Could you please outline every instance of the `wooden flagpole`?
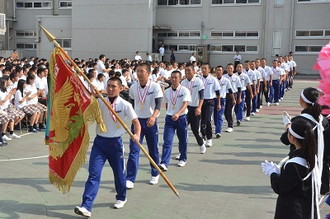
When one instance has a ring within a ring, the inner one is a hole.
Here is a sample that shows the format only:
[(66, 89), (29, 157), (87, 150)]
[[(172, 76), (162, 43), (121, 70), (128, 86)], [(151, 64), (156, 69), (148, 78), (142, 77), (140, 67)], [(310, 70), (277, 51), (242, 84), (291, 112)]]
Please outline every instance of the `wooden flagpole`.
[[(133, 134), (116, 112), (115, 112), (111, 106), (105, 99), (97, 89), (95, 89), (91, 82), (88, 78), (83, 72), (76, 64), (66, 52), (58, 43), (55, 39), (56, 39), (54, 35), (53, 35), (41, 25), (39, 25), (40, 27), (44, 32), (50, 42), (54, 44), (71, 63), (79, 74), (84, 77), (84, 78), (88, 83), (92, 89), (94, 89), (94, 91), (104, 103), (107, 107), (120, 123), (122, 126), (130, 136), (132, 138), (133, 138)], [(178, 192), (171, 182), (165, 175), (163, 172), (154, 161), (150, 156), (143, 146), (141, 145), (139, 141), (135, 141), (135, 142), (145, 155), (153, 166), (155, 168), (156, 168), (159, 173), (174, 193), (179, 197), (180, 197), (179, 193)]]

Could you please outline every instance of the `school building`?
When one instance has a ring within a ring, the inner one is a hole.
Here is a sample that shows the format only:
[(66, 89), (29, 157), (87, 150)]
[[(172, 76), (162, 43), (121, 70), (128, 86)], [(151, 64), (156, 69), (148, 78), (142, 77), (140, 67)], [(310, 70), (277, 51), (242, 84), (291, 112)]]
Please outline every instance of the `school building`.
[(98, 57), (102, 52), (111, 59), (117, 59), (125, 57), (133, 59), (135, 51), (140, 51), (144, 59), (146, 52), (157, 53), (161, 44), (165, 44), (166, 54), (165, 60), (169, 60), (170, 51), (174, 50), (178, 62), (186, 62), (195, 50), (198, 54), (200, 60), (208, 62), (213, 66), (232, 62), (236, 49), (242, 56), (242, 60), (265, 57), (270, 63), (276, 54), (285, 55), (292, 51), (298, 66), (298, 72), (302, 74), (318, 74), (312, 69), (320, 49), (330, 41), (330, 0), (160, 0), (74, 0), (70, 1), (54, 0), (0, 0), (0, 50), (5, 51), (17, 49), (22, 56), (35, 56), (48, 58), (53, 47), (39, 28), (39, 24), (43, 26), (56, 36), (58, 41), (70, 54), (73, 58), (77, 57), (81, 58)]

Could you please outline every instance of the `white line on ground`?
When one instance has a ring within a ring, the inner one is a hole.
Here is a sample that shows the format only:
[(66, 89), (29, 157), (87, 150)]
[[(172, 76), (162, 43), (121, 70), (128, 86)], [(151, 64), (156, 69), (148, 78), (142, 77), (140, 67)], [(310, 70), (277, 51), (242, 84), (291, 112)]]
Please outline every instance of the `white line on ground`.
[(45, 158), (49, 156), (50, 155), (44, 155), (42, 156), (31, 157), (23, 158), (8, 159), (4, 159), (0, 160), (0, 162), (14, 161), (29, 160), (34, 159)]

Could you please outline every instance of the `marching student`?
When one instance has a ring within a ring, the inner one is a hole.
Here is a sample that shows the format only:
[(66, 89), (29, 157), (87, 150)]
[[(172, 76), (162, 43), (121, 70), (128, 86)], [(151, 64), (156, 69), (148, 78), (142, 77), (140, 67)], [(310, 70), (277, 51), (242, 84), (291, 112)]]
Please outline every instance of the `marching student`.
[[(147, 143), (149, 154), (158, 166), (159, 162), (158, 141), (158, 130), (157, 117), (159, 116), (163, 94), (160, 85), (150, 79), (151, 69), (149, 64), (143, 63), (138, 65), (137, 70), (137, 75), (139, 82), (134, 84), (130, 87), (129, 94), (133, 103), (134, 109), (136, 113), (141, 127), (140, 141), (141, 145), (145, 136), (145, 138)], [(127, 165), (126, 187), (130, 189), (134, 188), (134, 184), (137, 175), (139, 163), (140, 149), (136, 143), (132, 140), (130, 140), (130, 150)], [(151, 169), (151, 177), (150, 184), (154, 185), (158, 183), (159, 178), (159, 174), (157, 170), (150, 163)], [(134, 126), (131, 127), (132, 131), (134, 130)]]
[[(124, 146), (122, 140), (122, 135), (126, 132), (114, 115), (108, 109), (103, 101), (99, 101), (101, 113), (107, 132), (101, 132), (98, 125), (96, 129), (97, 136), (95, 137), (90, 156), (89, 165), (89, 175), (85, 185), (85, 189), (82, 198), (82, 205), (74, 207), (74, 212), (85, 217), (91, 217), (92, 206), (98, 192), (103, 167), (106, 160), (108, 161), (113, 171), (116, 191), (116, 201), (114, 205), (115, 209), (123, 208), (127, 201), (126, 194), (126, 183), (124, 159)], [(107, 99), (120, 118), (127, 118), (127, 120), (131, 121), (134, 126), (134, 133), (133, 140), (137, 142), (140, 138), (140, 125), (136, 114), (131, 104), (120, 97), (119, 94), (122, 89), (122, 83), (120, 79), (116, 77), (111, 77), (107, 83), (107, 91), (108, 97)]]
[(265, 73), (265, 77), (266, 81), (265, 83), (267, 83), (267, 86), (265, 86), (267, 89), (264, 93), (266, 104), (267, 102), (267, 106), (270, 106), (269, 99), (269, 93), (272, 86), (272, 80), (273, 74), (272, 70), (268, 65), (267, 67), (267, 62), (265, 58), (262, 58), (260, 62), (261, 63), (261, 67), (264, 69)]
[[(258, 96), (257, 107), (257, 113), (259, 109), (262, 108), (263, 102), (262, 100), (264, 95), (265, 97), (268, 89), (267, 86), (268, 86), (266, 78), (267, 74), (263, 67), (261, 65), (261, 60), (256, 58), (255, 63), (256, 70), (260, 72), (260, 76), (261, 76), (260, 80), (260, 84)], [(267, 99), (266, 102), (267, 104)]]
[(270, 177), (271, 182), (271, 186), (274, 192), (278, 194), (274, 219), (291, 218), (319, 218), (318, 205), (318, 200), (314, 197), (317, 197), (314, 185), (315, 178), (312, 172), (315, 167), (315, 154), (317, 150), (313, 128), (309, 123), (302, 119), (298, 119), (292, 123), (288, 130), (287, 137), (290, 142), (294, 147), (294, 149), (289, 155), (289, 160), (279, 169), (276, 164), (266, 161), (262, 164), (263, 172)]
[(271, 68), (273, 73), (272, 78), (271, 87), (269, 97), (269, 103), (272, 104), (274, 99), (274, 105), (279, 105), (280, 91), (280, 85), (282, 82), (282, 77), (283, 73), (279, 67), (278, 66), (278, 61), (276, 60), (273, 61), (273, 65)]
[(251, 85), (252, 84), (248, 75), (244, 73), (243, 72), (243, 63), (242, 65), (241, 63), (237, 65), (237, 74), (235, 73), (240, 79), (242, 87), (241, 88), (241, 102), (235, 106), (235, 111), (237, 122), (237, 126), (241, 126), (240, 125), (243, 119), (244, 109), (245, 99), (247, 94), (251, 96), (248, 97), (251, 99), (253, 99), (253, 97)]
[(204, 99), (204, 86), (202, 80), (198, 77), (195, 76), (195, 73), (194, 66), (190, 63), (185, 66), (185, 73), (186, 79), (184, 79), (181, 83), (181, 85), (189, 89), (191, 96), (191, 100), (188, 104), (188, 111), (187, 115), (188, 125), (190, 122), (190, 126), (193, 133), (199, 146), (200, 146), (200, 153), (203, 154), (207, 151), (206, 150), (205, 143), (203, 139), (200, 135), (199, 132), (201, 116), (201, 112)]
[(247, 74), (248, 75), (251, 82), (251, 88), (252, 92), (251, 94), (249, 90), (247, 90), (245, 102), (246, 102), (246, 118), (245, 118), (248, 122), (250, 119), (250, 117), (252, 109), (252, 101), (254, 97), (255, 95), (256, 97), (256, 84), (257, 80), (256, 76), (252, 70), (251, 72), (250, 65), (250, 61), (246, 60), (244, 63), (244, 68), (243, 73)]
[(179, 152), (180, 154), (178, 166), (181, 167), (185, 166), (187, 161), (187, 119), (186, 115), (188, 111), (187, 108), (188, 104), (191, 100), (190, 91), (185, 86), (180, 85), (181, 75), (181, 71), (173, 71), (171, 74), (171, 87), (165, 90), (164, 97), (166, 104), (166, 111), (165, 124), (163, 138), (163, 145), (161, 161), (159, 166), (163, 171), (167, 171), (172, 151), (173, 143), (173, 138), (176, 131), (179, 142)]
[(296, 69), (297, 65), (295, 61), (293, 59), (292, 55), (289, 54), (288, 57), (288, 61), (287, 63), (290, 67), (289, 78), (288, 83), (288, 87), (291, 88), (292, 88), (293, 84), (293, 80), (295, 75), (296, 75)]
[(252, 106), (251, 115), (254, 116), (258, 109), (257, 110), (258, 97), (260, 90), (260, 81), (262, 77), (261, 78), (261, 74), (256, 68), (256, 66), (255, 61), (251, 61), (250, 64), (250, 71), (252, 71), (255, 76), (256, 80), (255, 91), (254, 96), (252, 100)]
[[(214, 109), (220, 110), (221, 108), (220, 90), (220, 86), (218, 80), (210, 74), (210, 67), (208, 63), (204, 63), (203, 65), (202, 63), (202, 75), (200, 78), (202, 79), (204, 86), (204, 101), (202, 106), (201, 123), (201, 130), (202, 136), (206, 141), (206, 146), (211, 148), (212, 144), (212, 130), (211, 119)], [(214, 106), (214, 98), (217, 98), (217, 106)]]
[(280, 101), (284, 99), (285, 90), (287, 89), (287, 85), (288, 75), (290, 68), (284, 60), (285, 59), (281, 56), (280, 55), (278, 65), (283, 73), (282, 74), (282, 83), (280, 85)]
[(231, 82), (232, 88), (234, 95), (231, 95), (228, 90), (226, 94), (226, 99), (225, 116), (226, 121), (227, 119), (228, 127), (226, 131), (226, 132), (230, 133), (233, 132), (233, 113), (235, 105), (241, 103), (241, 90), (242, 84), (241, 86), (240, 78), (236, 75), (234, 73), (234, 64), (230, 63), (228, 64), (227, 65), (227, 74), (225, 75), (229, 80)]
[[(214, 109), (214, 118), (215, 132), (216, 138), (220, 138), (221, 136), (222, 129), (223, 123), (223, 115), (225, 110), (226, 104), (226, 96), (228, 92), (230, 96), (234, 101), (235, 99), (233, 92), (233, 89), (231, 83), (228, 78), (224, 77), (223, 76), (223, 66), (217, 66), (215, 70), (216, 76), (218, 80), (220, 87), (220, 96), (221, 106), (220, 110)], [(218, 98), (214, 98), (214, 101), (215, 105), (218, 105)]]

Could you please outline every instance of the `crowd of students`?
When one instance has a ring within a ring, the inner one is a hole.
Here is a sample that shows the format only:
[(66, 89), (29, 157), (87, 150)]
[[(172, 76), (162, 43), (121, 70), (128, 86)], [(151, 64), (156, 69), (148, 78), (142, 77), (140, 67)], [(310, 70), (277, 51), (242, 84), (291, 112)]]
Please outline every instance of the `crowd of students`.
[(45, 115), (47, 110), (46, 103), (46, 98), (48, 90), (47, 80), (48, 68), (47, 60), (43, 59), (36, 59), (32, 57), (29, 61), (27, 58), (20, 59), (16, 59), (0, 57), (0, 121), (1, 127), (0, 146), (4, 146), (8, 144), (7, 142), (13, 139), (18, 139), (21, 137), (15, 133), (14, 130), (18, 130), (26, 123), (21, 122), (24, 118), (26, 120), (28, 131), (34, 133), (40, 131), (41, 129), (45, 129)]

